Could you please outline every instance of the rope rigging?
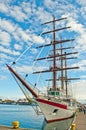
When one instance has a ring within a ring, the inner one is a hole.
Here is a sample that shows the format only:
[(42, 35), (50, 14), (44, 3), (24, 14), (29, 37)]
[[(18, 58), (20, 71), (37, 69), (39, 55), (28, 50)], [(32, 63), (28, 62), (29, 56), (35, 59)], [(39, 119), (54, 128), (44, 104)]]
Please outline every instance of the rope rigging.
[(12, 63), (12, 65), (16, 64), (17, 60), (18, 62), (20, 58), (30, 49), (32, 45), (32, 43), (30, 47), (29, 45), (24, 52)]
[[(30, 46), (27, 47), (20, 55), (16, 60), (12, 62), (11, 66), (14, 65), (23, 57), (23, 55), (25, 55), (25, 53), (29, 50), (29, 51), (33, 44), (30, 45)], [(45, 45), (44, 43), (43, 46), (40, 51), (37, 55), (35, 59), (37, 59), (41, 55), (44, 49)], [(39, 74), (38, 78), (37, 78), (37, 81), (35, 82), (34, 86), (36, 88), (37, 85), (41, 76), (41, 72)], [(37, 61), (37, 60), (34, 60), (32, 65), (32, 69), (34, 69), (34, 67)], [(24, 80), (26, 80), (26, 78), (30, 75), (28, 73), (25, 74)], [(47, 62), (44, 62), (41, 67), (42, 68), (42, 66), (46, 66), (46, 64)], [(44, 33), (42, 32), (41, 34), (39, 34), (41, 36)], [(53, 43), (53, 42), (51, 42), (51, 46), (48, 46), (51, 47)], [(45, 61), (48, 60), (46, 57)], [(49, 51), (47, 55), (49, 55)], [(46, 56), (47, 57), (47, 56)], [(43, 82), (43, 81), (42, 81)]]
[[(42, 65), (43, 66), (47, 66), (48, 62), (46, 62), (48, 60), (47, 57), (49, 55), (49, 51), (48, 50), (48, 52), (45, 58), (45, 61)], [(41, 75), (41, 70), (37, 79), (36, 84), (37, 85), (40, 79), (42, 79)], [(38, 59), (38, 58), (42, 52), (44, 48), (45, 45), (44, 44), (39, 54), (36, 58), (37, 59)], [(50, 46), (49, 45), (49, 49), (50, 51), (50, 48), (52, 45), (53, 43), (51, 41), (51, 46)], [(34, 64), (33, 62), (33, 68), (35, 64), (37, 60), (35, 60)], [(44, 84), (43, 80), (40, 81)], [(42, 67), (41, 66), (41, 68), (42, 68)], [(41, 77), (41, 78), (40, 78), (40, 77)]]

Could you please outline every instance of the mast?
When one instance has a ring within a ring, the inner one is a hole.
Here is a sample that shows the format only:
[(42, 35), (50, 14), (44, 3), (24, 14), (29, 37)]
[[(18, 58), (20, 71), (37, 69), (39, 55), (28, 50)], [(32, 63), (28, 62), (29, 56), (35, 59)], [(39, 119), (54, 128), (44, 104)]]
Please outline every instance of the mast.
[[(66, 77), (65, 76), (66, 81), (65, 82), (67, 87), (67, 80), (68, 80), (67, 76), (66, 71), (72, 69), (77, 69), (80, 67), (67, 67), (66, 64), (64, 68), (63, 65), (63, 60), (65, 60), (65, 61), (70, 59), (74, 59), (74, 57), (71, 57), (67, 58), (66, 55), (78, 54), (76, 53), (78, 52), (66, 53), (67, 54), (63, 53), (62, 49), (63, 50), (74, 48), (75, 47), (64, 47), (63, 49), (62, 44), (62, 43), (71, 42), (69, 41), (74, 41), (74, 39), (70, 39), (62, 40), (63, 39), (57, 40), (56, 37), (56, 32), (59, 31), (64, 30), (70, 28), (70, 25), (69, 27), (65, 27), (57, 29), (56, 30), (55, 24), (56, 24), (55, 22), (66, 19), (67, 18), (55, 19), (54, 15), (53, 17), (53, 20), (45, 23), (43, 24), (48, 24), (52, 23), (53, 25), (53, 30), (42, 33), (42, 35), (50, 33), (53, 33), (53, 39), (50, 44), (42, 45), (35, 48), (40, 48), (45, 47), (52, 46), (53, 50), (52, 49), (53, 54), (46, 57), (43, 57), (35, 59), (35, 60), (39, 60), (52, 59), (49, 61), (53, 61), (53, 63), (52, 67), (49, 68), (49, 70), (45, 70), (41, 71), (33, 72), (35, 74), (39, 73), (43, 73), (52, 72), (52, 74), (53, 78), (45, 81), (52, 81), (52, 86), (54, 90), (55, 91), (56, 91), (57, 85), (57, 83), (56, 85), (58, 78), (57, 80), (57, 75), (58, 71), (61, 71), (61, 88), (64, 89), (64, 78), (63, 71), (65, 71)], [(56, 62), (58, 59), (56, 58), (59, 58), (61, 62), (61, 67), (59, 67), (61, 68), (57, 67)], [(61, 51), (61, 54), (57, 54), (56, 51), (59, 50)], [(60, 44), (60, 48), (57, 48), (57, 44)], [(74, 79), (73, 77), (72, 80)], [(67, 91), (66, 94), (67, 96)]]
[[(65, 79), (66, 91), (66, 98), (68, 94), (68, 89), (67, 86), (68, 88), (67, 84), (68, 80), (66, 80)], [(65, 69), (67, 67), (66, 58), (66, 51), (65, 54)], [(67, 70), (65, 70), (65, 78), (67, 79)]]
[[(61, 89), (63, 90), (64, 89), (64, 85), (63, 74), (63, 69), (61, 72)], [(61, 68), (63, 68), (63, 64), (62, 55), (62, 49), (63, 51), (62, 47), (62, 43), (60, 44), (61, 56)], [(61, 37), (61, 39), (62, 39), (62, 38)]]
[[(56, 89), (56, 70), (55, 72), (56, 66), (56, 56), (55, 58), (56, 52), (56, 44), (54, 44), (56, 40), (56, 38), (55, 31), (54, 31), (53, 35), (53, 49), (54, 55), (53, 53), (54, 58), (53, 63), (53, 87), (55, 91)], [(53, 31), (54, 29), (55, 30), (55, 17), (53, 15)]]

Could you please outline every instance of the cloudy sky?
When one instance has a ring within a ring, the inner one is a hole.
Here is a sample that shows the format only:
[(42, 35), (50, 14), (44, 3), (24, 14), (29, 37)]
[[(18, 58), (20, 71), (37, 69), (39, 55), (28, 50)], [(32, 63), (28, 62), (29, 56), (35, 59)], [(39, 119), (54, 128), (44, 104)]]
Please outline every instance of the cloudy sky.
[[(15, 62), (16, 69), (25, 76), (23, 72), (30, 74), (32, 71), (32, 65), (33, 58), (37, 56), (38, 54), (38, 49), (35, 49), (36, 46), (42, 44), (49, 43), (50, 41), (50, 37), (40, 35), (45, 31), (51, 29), (51, 26), (42, 26), (42, 22), (43, 23), (47, 21), (52, 20), (52, 15), (56, 16), (54, 17), (56, 18), (67, 17), (67, 18), (66, 22), (62, 22), (61, 25), (72, 26), (69, 30), (70, 33), (69, 38), (73, 38), (75, 39), (73, 43), (72, 43), (75, 47), (75, 51), (78, 51), (77, 57), (78, 57), (77, 63), (74, 62), (75, 65), (80, 67), (80, 69), (75, 72), (74, 70), (74, 77), (80, 77), (80, 81), (73, 82), (72, 85), (73, 90), (73, 94), (75, 98), (84, 99), (86, 99), (86, 21), (86, 1), (84, 0), (33, 0), (0, 0), (0, 97), (14, 98), (15, 97), (23, 97), (23, 94), (19, 88), (10, 74), (6, 66), (6, 64), (12, 65), (13, 62)], [(42, 64), (37, 68), (33, 68), (36, 69), (40, 69), (41, 65), (44, 68), (46, 68), (41, 61)], [(60, 33), (59, 35), (63, 37)], [(34, 80), (30, 79), (28, 79), (32, 81)], [(65, 39), (66, 37), (64, 33)]]

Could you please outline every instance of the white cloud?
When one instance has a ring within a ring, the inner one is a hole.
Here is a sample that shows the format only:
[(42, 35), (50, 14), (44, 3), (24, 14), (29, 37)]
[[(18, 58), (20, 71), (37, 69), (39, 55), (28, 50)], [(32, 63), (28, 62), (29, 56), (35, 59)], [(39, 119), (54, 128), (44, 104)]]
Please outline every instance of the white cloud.
[(83, 6), (80, 10), (81, 17), (83, 17), (83, 21), (86, 20), (86, 5), (85, 7)]
[(86, 71), (86, 60), (81, 60), (78, 64), (80, 68), (80, 71)]
[(86, 1), (84, 0), (77, 0), (77, 3), (83, 6), (86, 6)]
[(78, 61), (78, 62), (73, 64), (72, 67), (77, 66), (79, 66), (79, 70), (77, 71), (85, 71), (86, 69), (86, 60), (82, 60)]
[(0, 46), (0, 50), (1, 52), (13, 55), (19, 55), (21, 54), (17, 51), (12, 50), (9, 48), (5, 48), (2, 46)]
[(41, 36), (33, 35), (32, 34), (32, 39), (33, 43), (39, 44), (43, 44), (45, 41)]
[(10, 33), (12, 33), (16, 30), (17, 26), (13, 23), (8, 20), (4, 19), (0, 19), (0, 27), (1, 29), (6, 31)]
[(80, 66), (86, 66), (86, 60), (83, 60), (78, 63)]
[[(10, 1), (6, 4), (6, 2), (0, 2), (0, 12), (6, 13), (7, 15), (12, 17), (16, 19), (18, 21), (23, 21), (28, 18), (26, 14), (27, 11), (29, 15), (31, 11), (30, 7), (30, 4), (28, 3), (23, 3), (22, 1), (22, 4), (17, 6), (18, 5), (13, 5), (15, 6), (11, 5), (11, 7), (9, 3), (10, 2)], [(27, 6), (28, 8), (26, 8)], [(28, 6), (29, 4), (29, 7)]]
[(0, 54), (0, 58), (7, 59), (9, 59), (7, 55), (5, 54)]
[[(9, 37), (12, 37), (12, 35), (14, 39), (21, 42), (24, 42), (29, 43), (27, 42), (32, 41), (31, 36), (29, 34), (16, 24), (13, 23), (5, 19), (0, 19), (0, 26), (1, 30), (7, 31), (9, 34), (8, 33)], [(4, 35), (2, 36), (5, 37)], [(7, 33), (3, 33), (5, 34)], [(3, 39), (3, 38), (2, 37), (2, 39)], [(5, 40), (5, 39), (4, 38), (4, 40)]]
[(3, 31), (4, 30), (8, 32), (3, 32), (3, 33), (0, 38), (0, 39), (4, 41), (4, 44), (6, 44), (7, 39), (9, 44), (11, 41), (10, 37), (11, 39), (12, 35), (13, 37), (16, 41), (24, 43), (23, 42), (29, 43), (27, 42), (38, 43), (44, 43), (44, 39), (40, 36), (38, 36), (34, 34), (28, 34), (28, 32), (23, 30), (22, 28), (17, 25), (16, 25), (13, 23), (5, 19), (1, 19), (0, 22), (0, 27)]
[(82, 35), (77, 36), (76, 40), (78, 44), (78, 48), (79, 48), (81, 52), (86, 51), (86, 31), (81, 34)]
[(72, 84), (72, 90), (75, 98), (80, 99), (86, 99), (86, 86), (85, 88), (86, 84), (86, 80), (82, 80), (78, 82)]
[(19, 39), (23, 40), (25, 42), (31, 41), (31, 38), (25, 31), (24, 32), (22, 28), (18, 28), (16, 31), (16, 35), (17, 35)]
[(17, 66), (16, 69), (21, 73), (32, 73), (33, 71), (33, 70), (32, 66), (28, 66), (24, 65), (20, 67)]
[(19, 44), (14, 44), (14, 48), (17, 50), (21, 50), (22, 48), (23, 47)]
[(58, 17), (64, 14), (68, 14), (68, 13), (72, 14), (73, 17), (77, 15), (76, 14), (78, 11), (78, 9), (77, 9), (75, 4), (71, 4), (73, 3), (70, 1), (65, 0), (67, 1), (64, 0), (57, 0), (59, 1), (55, 0), (56, 1), (50, 0), (45, 0), (44, 3), (45, 3), (45, 7), (51, 12), (51, 14), (55, 15), (57, 17), (58, 15)]
[(77, 42), (77, 47), (75, 48), (79, 49), (79, 47), (81, 51), (84, 50), (86, 50), (86, 28), (85, 27), (82, 23), (78, 22), (80, 21), (73, 18), (69, 16), (71, 15), (67, 16), (69, 17), (68, 20), (68, 25), (66, 26), (71, 26), (72, 24), (71, 31), (72, 31), (76, 33), (77, 34), (75, 38), (76, 44)]
[(49, 0), (45, 0), (44, 2), (45, 6), (49, 8), (50, 9), (56, 8), (58, 4), (58, 1)]
[(24, 21), (24, 19), (27, 19), (27, 15), (23, 12), (22, 8), (18, 6), (12, 6), (14, 7), (10, 7), (10, 15), (16, 19), (18, 21)]
[(67, 14), (68, 19), (66, 20), (68, 20), (68, 24), (66, 25), (71, 26), (71, 30), (74, 31), (79, 34), (83, 34), (86, 30), (82, 24), (77, 20), (70, 16), (70, 14)]
[(33, 54), (37, 53), (37, 49), (33, 48), (30, 49), (30, 50), (32, 54)]
[(7, 32), (4, 31), (0, 31), (0, 44), (7, 46), (9, 46), (11, 41), (11, 37), (10, 36)]
[(30, 11), (32, 11), (31, 8), (32, 5), (30, 3), (26, 2), (22, 2), (21, 6), (23, 11), (26, 13), (24, 14), (28, 14), (26, 15), (30, 16), (32, 12)]
[(8, 8), (6, 4), (2, 3), (0, 3), (0, 12), (4, 13), (2, 12), (7, 13), (8, 13)]
[(36, 71), (41, 71), (47, 68), (44, 66), (35, 66), (31, 65), (33, 66), (23, 65), (20, 67), (21, 66), (16, 66), (16, 70), (18, 70), (18, 72), (23, 73), (32, 73)]
[(7, 4), (11, 2), (11, 0), (0, 0), (0, 3), (4, 3)]
[(45, 8), (40, 7), (36, 10), (35, 14), (38, 20), (42, 22), (40, 23), (45, 23), (43, 22), (50, 20), (48, 19), (52, 19), (52, 15), (48, 12), (45, 10), (43, 9)]

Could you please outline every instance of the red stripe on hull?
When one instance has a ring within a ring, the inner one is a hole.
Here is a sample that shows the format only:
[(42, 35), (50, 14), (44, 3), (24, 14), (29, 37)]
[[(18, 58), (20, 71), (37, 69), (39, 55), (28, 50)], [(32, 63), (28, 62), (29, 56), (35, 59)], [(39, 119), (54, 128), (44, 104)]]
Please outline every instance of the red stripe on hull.
[(56, 119), (50, 120), (46, 120), (48, 124), (49, 123), (50, 123), (58, 121), (66, 120), (72, 118), (74, 118), (75, 114), (74, 114), (71, 116), (66, 118)]
[(67, 106), (59, 103), (52, 102), (47, 100), (41, 99), (37, 99), (37, 101), (42, 103), (46, 104), (57, 107), (64, 109), (67, 109)]

